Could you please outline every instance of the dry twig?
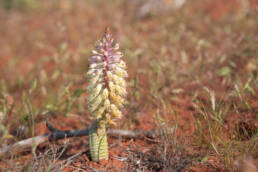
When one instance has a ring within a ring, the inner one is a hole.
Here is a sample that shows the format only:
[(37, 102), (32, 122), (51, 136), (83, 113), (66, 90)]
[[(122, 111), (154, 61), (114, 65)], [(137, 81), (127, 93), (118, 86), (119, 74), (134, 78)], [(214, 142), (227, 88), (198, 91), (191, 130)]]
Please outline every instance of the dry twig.
[[(5, 148), (1, 148), (0, 153), (0, 157), (2, 157), (6, 155), (10, 155), (15, 154), (26, 151), (30, 151), (32, 147), (35, 147), (39, 145), (48, 141), (58, 141), (56, 140), (72, 137), (76, 137), (87, 136), (89, 133), (89, 129), (77, 130), (64, 130), (64, 131), (56, 129), (47, 119), (46, 124), (47, 127), (51, 133), (33, 137), (18, 142)], [(141, 130), (137, 130), (131, 131), (133, 130), (127, 130), (112, 129), (108, 130), (108, 135), (112, 137), (116, 137), (135, 138), (149, 138), (151, 139), (155, 138), (160, 135), (163, 135), (165, 131), (163, 130), (153, 130), (149, 131)]]

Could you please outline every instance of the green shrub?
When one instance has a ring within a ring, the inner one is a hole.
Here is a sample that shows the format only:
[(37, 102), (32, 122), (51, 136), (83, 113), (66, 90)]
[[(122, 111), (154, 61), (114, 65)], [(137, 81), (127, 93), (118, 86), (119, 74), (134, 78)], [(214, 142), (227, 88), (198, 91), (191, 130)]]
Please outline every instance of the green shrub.
[(0, 0), (0, 6), (5, 9), (8, 10), (14, 9), (18, 9), (25, 10), (29, 8), (35, 8), (37, 6), (37, 2), (34, 0)]

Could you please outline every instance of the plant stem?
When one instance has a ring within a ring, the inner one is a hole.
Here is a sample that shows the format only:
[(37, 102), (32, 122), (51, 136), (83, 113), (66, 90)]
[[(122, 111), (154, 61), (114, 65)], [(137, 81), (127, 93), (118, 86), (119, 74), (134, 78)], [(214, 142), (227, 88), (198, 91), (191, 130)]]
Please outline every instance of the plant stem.
[(107, 132), (106, 125), (104, 120), (95, 120), (92, 125), (89, 132), (89, 145), (92, 161), (98, 162), (101, 160), (108, 160), (108, 147), (107, 136)]

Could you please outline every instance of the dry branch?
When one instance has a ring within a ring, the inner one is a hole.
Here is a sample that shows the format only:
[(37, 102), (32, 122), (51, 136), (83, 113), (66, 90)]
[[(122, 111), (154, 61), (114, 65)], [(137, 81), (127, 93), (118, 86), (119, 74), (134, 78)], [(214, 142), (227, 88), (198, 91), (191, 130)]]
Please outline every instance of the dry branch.
[[(47, 127), (51, 133), (33, 137), (18, 142), (5, 148), (1, 148), (0, 153), (0, 157), (2, 157), (6, 155), (11, 155), (26, 151), (30, 151), (32, 147), (36, 147), (40, 144), (44, 143), (48, 141), (57, 141), (57, 140), (66, 138), (73, 137), (87, 136), (89, 132), (89, 129), (77, 130), (65, 130), (63, 131), (56, 129), (47, 119), (46, 124)], [(150, 130), (152, 131), (137, 130), (131, 131), (133, 130), (127, 130), (112, 129), (108, 130), (108, 135), (114, 137), (136, 138), (148, 138), (152, 139), (155, 138), (160, 135), (163, 135), (165, 131), (163, 130)]]

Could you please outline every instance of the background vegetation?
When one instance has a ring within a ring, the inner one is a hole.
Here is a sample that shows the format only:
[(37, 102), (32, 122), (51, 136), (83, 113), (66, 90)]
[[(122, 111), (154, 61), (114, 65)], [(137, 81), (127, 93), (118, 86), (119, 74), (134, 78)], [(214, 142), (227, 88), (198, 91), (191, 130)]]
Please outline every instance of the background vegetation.
[[(258, 81), (257, 77), (258, 71), (258, 17), (256, 1), (224, 0), (188, 0), (180, 7), (175, 7), (173, 0), (153, 1), (124, 1), (112, 0), (72, 1), (0, 0), (0, 123), (0, 142), (2, 148), (19, 140), (48, 132), (44, 122), (47, 117), (60, 129), (82, 129), (91, 125), (85, 100), (87, 96), (85, 92), (87, 63), (96, 40), (102, 36), (105, 27), (109, 26), (115, 38), (120, 44), (129, 72), (128, 102), (124, 112), (124, 117), (116, 127), (129, 130), (140, 129), (149, 130), (158, 128), (173, 129), (155, 140), (131, 140), (110, 138), (110, 161), (105, 165), (94, 163), (89, 160), (87, 137), (77, 138), (41, 145), (29, 152), (0, 159), (0, 167), (5, 171), (70, 171), (74, 170), (97, 171), (192, 171), (232, 171), (258, 165), (258, 119)], [(81, 152), (80, 156), (74, 156)]]

